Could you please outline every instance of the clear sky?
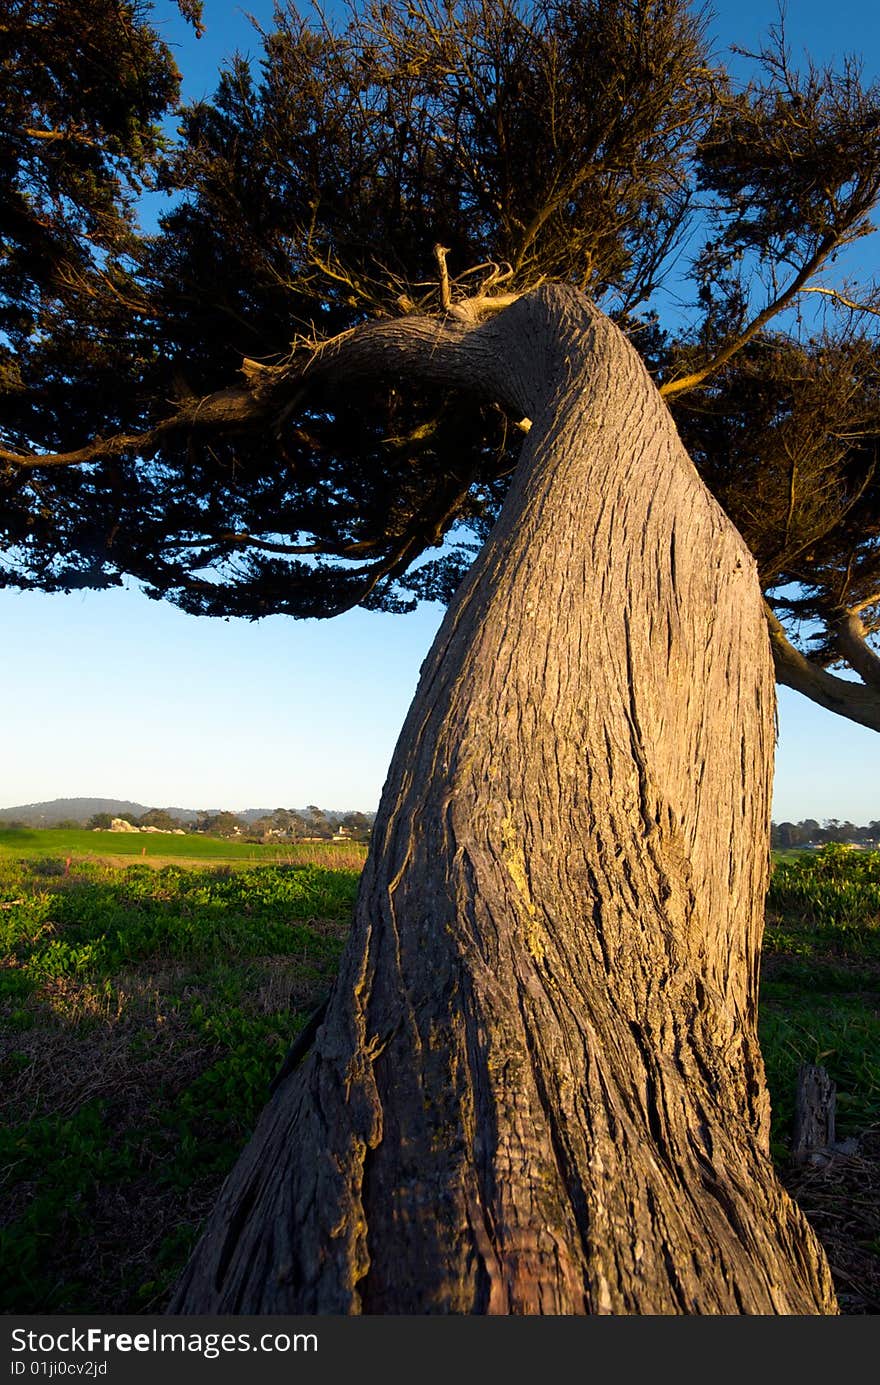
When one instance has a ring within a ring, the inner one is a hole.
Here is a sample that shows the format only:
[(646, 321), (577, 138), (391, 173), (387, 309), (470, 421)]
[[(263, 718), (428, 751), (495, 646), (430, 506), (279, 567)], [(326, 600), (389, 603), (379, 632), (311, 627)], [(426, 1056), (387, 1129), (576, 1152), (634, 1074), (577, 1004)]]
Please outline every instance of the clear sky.
[[(376, 807), (393, 746), (442, 611), (428, 604), (409, 617), (356, 612), (325, 622), (271, 618), (257, 623), (198, 619), (142, 597), (133, 586), (129, 590), (56, 596), (0, 591), (0, 690), (4, 711), (0, 763), (0, 808), (73, 795), (129, 798), (149, 805), (199, 808), (300, 807), (313, 802), (325, 808), (369, 810)], [(863, 822), (880, 818), (880, 736), (834, 716), (781, 688), (774, 818), (835, 817)], [(206, 36), (196, 43), (162, 3), (157, 8), (193, 98), (211, 94), (218, 62), (236, 46), (255, 55), (260, 46), (245, 18), (246, 9), (268, 24), (273, 6), (266, 0), (205, 0)], [(818, 59), (859, 50), (871, 75), (880, 70), (880, 9), (870, 0), (789, 0), (786, 29), (795, 54), (806, 48)], [(711, 27), (721, 49), (732, 43), (752, 48), (778, 12), (769, 0), (722, 0)], [(863, 251), (863, 264), (877, 258), (878, 236)]]

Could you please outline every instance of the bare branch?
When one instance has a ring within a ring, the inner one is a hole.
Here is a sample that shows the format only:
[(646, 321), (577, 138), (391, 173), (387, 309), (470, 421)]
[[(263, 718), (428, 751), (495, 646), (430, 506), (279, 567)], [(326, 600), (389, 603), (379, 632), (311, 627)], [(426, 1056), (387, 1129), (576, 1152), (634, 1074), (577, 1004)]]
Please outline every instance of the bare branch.
[(875, 605), (880, 605), (880, 590), (861, 601), (848, 607), (848, 611), (852, 614), (859, 615), (865, 610)]
[(725, 345), (711, 360), (698, 370), (678, 379), (665, 382), (660, 388), (662, 397), (669, 398), (699, 387), (710, 376), (715, 373), (762, 330), (765, 325), (792, 303), (810, 279), (840, 242), (840, 237), (826, 236), (812, 256), (805, 262), (790, 284), (750, 321), (743, 331)]
[(858, 614), (849, 610), (837, 624), (834, 631), (836, 642), (841, 653), (866, 683), (880, 692), (880, 657), (867, 642), (865, 628)]
[(804, 287), (800, 292), (805, 293), (814, 293), (828, 296), (850, 310), (861, 313), (867, 313), (880, 316), (880, 307), (854, 301), (835, 289), (825, 286), (814, 285)]
[(99, 147), (98, 141), (75, 130), (47, 130), (31, 127), (24, 127), (22, 133), (31, 138), (47, 142), (61, 142), (76, 143), (91, 148)]
[(439, 280), (440, 305), (442, 311), (448, 312), (451, 306), (451, 297), (449, 277), (446, 261), (448, 249), (438, 243), (433, 246), (433, 254), (438, 266)]
[(777, 681), (797, 691), (826, 709), (876, 731), (880, 731), (880, 692), (861, 683), (854, 683), (831, 674), (810, 661), (790, 643), (781, 624), (769, 606), (765, 603), (765, 613), (768, 625)]

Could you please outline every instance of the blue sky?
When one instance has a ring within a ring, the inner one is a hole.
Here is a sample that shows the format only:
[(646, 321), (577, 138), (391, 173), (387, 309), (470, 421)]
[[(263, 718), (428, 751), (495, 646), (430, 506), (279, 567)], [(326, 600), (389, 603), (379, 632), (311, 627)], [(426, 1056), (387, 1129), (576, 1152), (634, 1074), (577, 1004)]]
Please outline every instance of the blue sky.
[[(0, 760), (0, 807), (79, 795), (129, 798), (156, 806), (248, 808), (305, 805), (368, 810), (376, 807), (393, 746), (442, 611), (434, 605), (398, 618), (359, 611), (325, 622), (271, 618), (257, 623), (198, 619), (142, 597), (133, 586), (129, 590), (56, 596), (0, 591), (0, 642), (5, 735)], [(880, 737), (832, 715), (781, 688), (774, 818), (835, 817), (860, 822), (880, 818)], [(880, 9), (867, 0), (790, 0), (786, 21), (793, 52), (807, 48), (818, 60), (858, 49), (871, 75), (880, 69)], [(161, 3), (156, 12), (184, 70), (189, 98), (211, 94), (218, 62), (235, 47), (257, 54), (259, 47), (244, 10), (268, 23), (273, 6), (264, 0), (238, 5), (226, 0), (205, 0), (206, 36), (197, 43)], [(721, 49), (732, 43), (750, 47), (777, 17), (777, 5), (760, 0), (717, 3), (712, 28)], [(863, 265), (877, 259), (877, 236), (862, 249)]]

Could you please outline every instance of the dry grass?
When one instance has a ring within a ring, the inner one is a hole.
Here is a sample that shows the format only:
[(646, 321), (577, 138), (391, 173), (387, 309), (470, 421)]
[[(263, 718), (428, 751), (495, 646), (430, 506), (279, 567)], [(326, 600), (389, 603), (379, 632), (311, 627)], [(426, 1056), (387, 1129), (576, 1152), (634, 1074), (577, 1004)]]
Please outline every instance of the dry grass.
[[(215, 1055), (216, 1045), (193, 1045), (192, 1031), (180, 1014), (192, 1004), (210, 999), (210, 989), (183, 980), (192, 970), (190, 963), (157, 967), (147, 966), (121, 974), (111, 989), (62, 975), (43, 984), (23, 1004), (32, 1021), (31, 1026), (17, 1031), (0, 1031), (0, 1062), (15, 1051), (20, 1069), (0, 1089), (0, 1117), (7, 1121), (29, 1119), (44, 1111), (63, 1116), (95, 1098), (110, 1099), (118, 1112), (161, 1085), (175, 1091), (190, 1081)], [(259, 1015), (314, 1009), (322, 1000), (330, 983), (327, 974), (303, 972), (303, 957), (269, 957), (247, 959), (247, 988), (241, 1002), (242, 1012)], [(315, 921), (312, 930), (329, 938), (344, 938), (346, 926), (333, 921)]]
[(118, 854), (102, 852), (98, 854), (72, 853), (71, 858), (71, 869), (75, 871), (78, 864), (85, 862), (109, 872), (127, 869), (133, 865), (145, 865), (157, 870), (170, 866), (204, 871), (226, 867), (237, 871), (262, 868), (267, 865), (313, 865), (319, 868), (361, 872), (366, 858), (366, 847), (353, 843), (323, 845), (293, 844), (282, 852), (276, 849), (272, 856), (262, 860), (257, 854), (260, 847), (254, 846), (254, 860), (243, 860), (237, 856), (213, 856), (207, 857), (153, 854), (148, 850), (144, 855)]
[[(59, 1311), (68, 1311), (63, 1299), (68, 1286), (86, 1286), (97, 1311), (118, 1312), (130, 1310), (131, 1283), (149, 1278), (157, 1248), (172, 1227), (195, 1228), (217, 1194), (220, 1179), (206, 1180), (183, 1193), (154, 1176), (156, 1124), (152, 1109), (159, 1090), (166, 1100), (185, 1090), (216, 1060), (220, 1046), (196, 1040), (167, 1000), (172, 975), (130, 974), (118, 993), (107, 997), (99, 988), (63, 977), (46, 984), (27, 1002), (33, 1009), (33, 1025), (0, 1041), (0, 1062), (14, 1048), (17, 1068), (0, 1093), (0, 1120), (12, 1127), (50, 1118), (54, 1124), (75, 1117), (92, 1103), (100, 1103), (108, 1151), (132, 1147), (143, 1172), (125, 1184), (108, 1179), (88, 1204), (60, 1212), (53, 1225), (51, 1262), (56, 1281), (48, 1293), (59, 1296)], [(0, 1172), (1, 1207), (0, 1226), (11, 1227), (41, 1196), (41, 1183), (14, 1161)]]
[[(210, 1060), (211, 1046), (193, 1046), (191, 1034), (170, 1001), (172, 989), (184, 968), (177, 966), (158, 972), (151, 968), (125, 974), (111, 990), (69, 977), (56, 977), (40, 986), (22, 1007), (32, 1020), (29, 1027), (0, 1033), (0, 1061), (16, 1052), (19, 1071), (5, 1082), (0, 1098), (0, 1116), (7, 1121), (32, 1119), (43, 1112), (67, 1115), (94, 1098), (107, 1098), (118, 1111), (131, 1104), (138, 1106), (141, 1094), (150, 1092), (158, 1082), (179, 1087)], [(136, 1048), (132, 1042), (137, 1036), (143, 1041)]]

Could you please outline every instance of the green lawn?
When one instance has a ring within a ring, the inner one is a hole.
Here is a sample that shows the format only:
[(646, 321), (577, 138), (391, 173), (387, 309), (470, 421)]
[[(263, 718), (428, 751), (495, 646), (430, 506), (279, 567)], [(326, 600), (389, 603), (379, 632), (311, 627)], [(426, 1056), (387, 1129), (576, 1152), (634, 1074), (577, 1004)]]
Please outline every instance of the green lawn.
[[(95, 857), (84, 854), (98, 834), (2, 831), (0, 839), (0, 1298), (5, 1313), (160, 1312), (225, 1176), (248, 1137), (285, 1052), (331, 984), (350, 921), (359, 870), (270, 860), (253, 847), (201, 838), (102, 836)], [(823, 1062), (837, 1083), (840, 1134), (857, 1134), (880, 1120), (880, 857), (831, 849), (776, 864), (769, 899), (759, 1022), (773, 1106), (773, 1149), (782, 1169), (786, 1164), (797, 1066), (803, 1060)], [(201, 865), (190, 855), (162, 867), (141, 858), (122, 868), (100, 857), (146, 846), (157, 853), (159, 842), (183, 849), (241, 850), (239, 861)]]
[(154, 858), (225, 862), (255, 865), (278, 861), (293, 863), (301, 862), (356, 865), (364, 859), (367, 849), (358, 843), (313, 841), (297, 843), (283, 842), (260, 843), (188, 833), (182, 837), (169, 833), (132, 833), (70, 829), (0, 828), (0, 858), (81, 857), (94, 860), (111, 857)]

